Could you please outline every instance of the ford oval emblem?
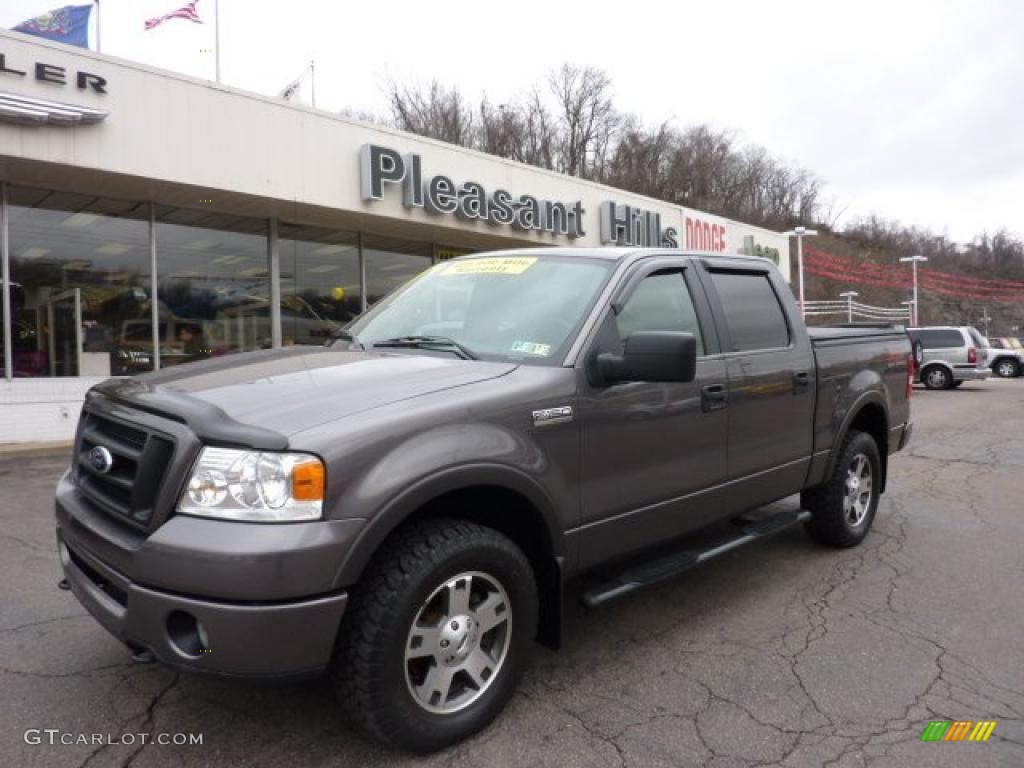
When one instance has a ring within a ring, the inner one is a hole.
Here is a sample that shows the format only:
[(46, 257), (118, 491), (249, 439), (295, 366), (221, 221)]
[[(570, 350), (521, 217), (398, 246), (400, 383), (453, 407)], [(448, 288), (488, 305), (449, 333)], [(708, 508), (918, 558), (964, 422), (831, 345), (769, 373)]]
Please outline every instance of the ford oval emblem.
[(112, 454), (106, 447), (100, 446), (96, 446), (89, 451), (88, 456), (88, 460), (93, 470), (100, 474), (106, 474), (113, 466), (114, 462)]

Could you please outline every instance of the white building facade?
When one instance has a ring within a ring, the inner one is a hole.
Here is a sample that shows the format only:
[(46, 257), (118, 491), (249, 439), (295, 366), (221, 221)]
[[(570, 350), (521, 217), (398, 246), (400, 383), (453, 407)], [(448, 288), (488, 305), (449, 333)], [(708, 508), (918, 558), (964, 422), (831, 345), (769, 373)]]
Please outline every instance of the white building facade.
[(207, 357), (282, 345), (318, 343), (386, 293), (437, 261), (478, 250), (545, 245), (659, 245), (720, 253), (750, 253), (774, 259), (788, 279), (788, 241), (779, 233), (423, 138), (14, 33), (0, 32), (0, 288), (0, 444), (70, 440), (85, 391), (97, 381)]

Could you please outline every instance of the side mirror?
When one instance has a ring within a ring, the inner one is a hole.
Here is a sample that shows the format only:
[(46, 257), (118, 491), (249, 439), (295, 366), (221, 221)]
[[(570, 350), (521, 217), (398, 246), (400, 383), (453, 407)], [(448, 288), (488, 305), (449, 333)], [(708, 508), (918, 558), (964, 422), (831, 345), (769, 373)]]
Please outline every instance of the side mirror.
[(689, 333), (654, 331), (639, 331), (627, 338), (622, 356), (609, 353), (597, 353), (592, 369), (594, 384), (605, 386), (618, 382), (642, 381), (657, 382), (689, 382), (695, 380), (697, 349), (695, 336)]

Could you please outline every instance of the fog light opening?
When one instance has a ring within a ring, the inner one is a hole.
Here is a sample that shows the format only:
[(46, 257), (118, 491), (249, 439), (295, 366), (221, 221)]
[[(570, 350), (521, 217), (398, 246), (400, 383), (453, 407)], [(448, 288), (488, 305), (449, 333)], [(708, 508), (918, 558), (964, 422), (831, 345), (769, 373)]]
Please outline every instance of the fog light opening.
[(191, 657), (196, 657), (209, 650), (209, 638), (205, 627), (192, 615), (183, 611), (174, 611), (167, 616), (167, 631), (171, 645), (182, 654)]

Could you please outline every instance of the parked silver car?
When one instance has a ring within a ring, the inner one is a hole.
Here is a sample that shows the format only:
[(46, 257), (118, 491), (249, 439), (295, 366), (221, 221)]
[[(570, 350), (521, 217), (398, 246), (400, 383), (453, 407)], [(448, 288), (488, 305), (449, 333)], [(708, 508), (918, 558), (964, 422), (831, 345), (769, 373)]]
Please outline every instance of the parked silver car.
[(975, 328), (968, 326), (931, 326), (907, 328), (911, 340), (920, 344), (921, 358), (918, 368), (918, 380), (929, 389), (949, 389), (959, 386), (965, 381), (984, 380), (991, 374), (986, 358), (987, 343), (984, 338)]

